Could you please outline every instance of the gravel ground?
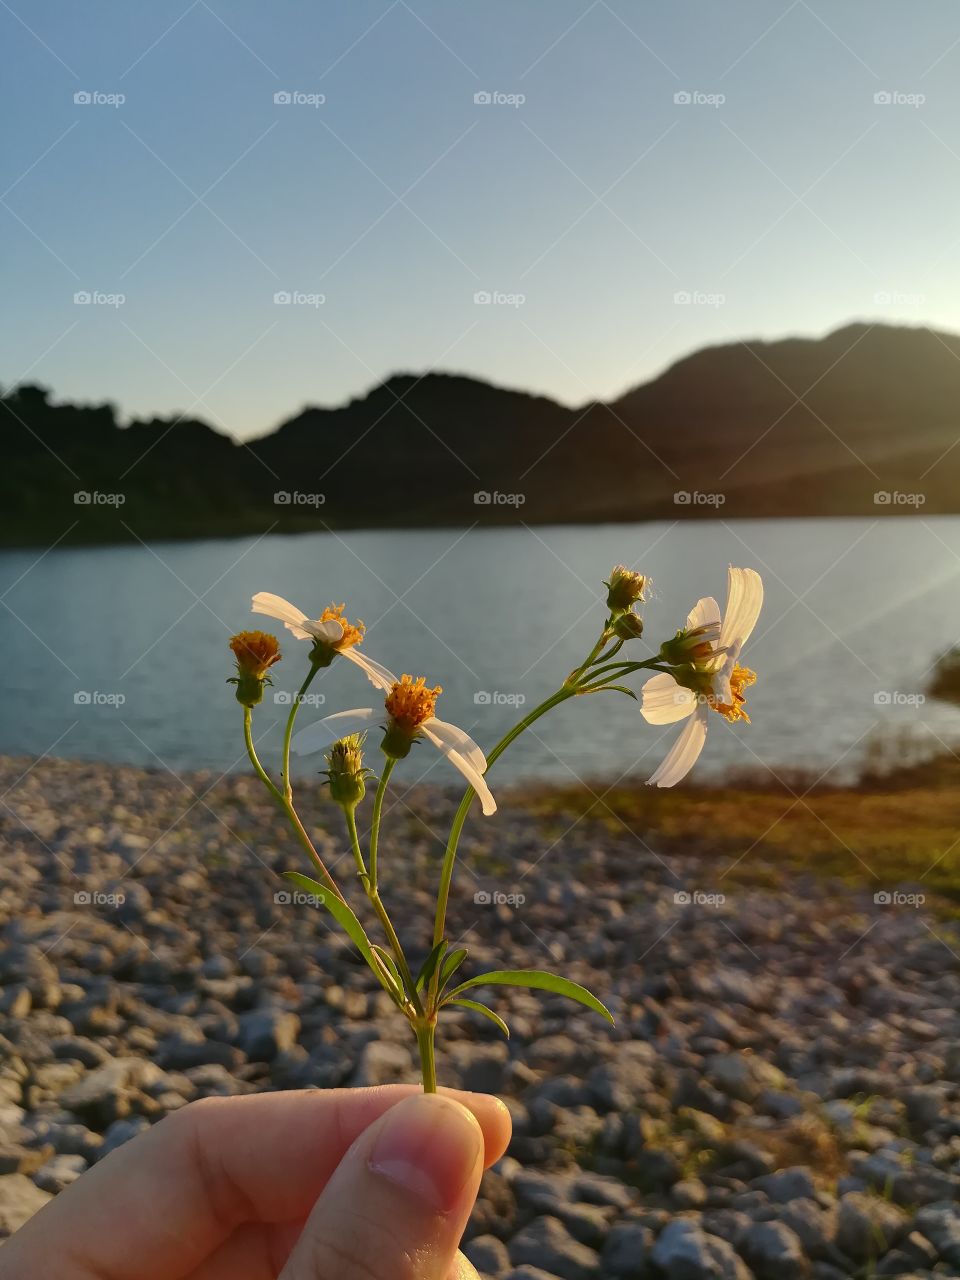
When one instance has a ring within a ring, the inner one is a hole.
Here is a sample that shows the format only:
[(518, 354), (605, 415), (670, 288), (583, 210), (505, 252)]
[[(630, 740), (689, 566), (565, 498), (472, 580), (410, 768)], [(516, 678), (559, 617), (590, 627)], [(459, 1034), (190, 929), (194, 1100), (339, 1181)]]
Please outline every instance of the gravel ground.
[[(489, 1001), (512, 1025), (508, 1044), (487, 1021), (467, 1012), (447, 1017), (440, 1037), (440, 1082), (502, 1094), (513, 1112), (515, 1136), (508, 1154), (485, 1178), (465, 1249), (483, 1275), (514, 1280), (759, 1278), (960, 1275), (960, 941), (929, 905), (876, 904), (871, 895), (825, 879), (785, 877), (778, 890), (723, 887), (716, 862), (649, 850), (640, 833), (547, 820), (508, 802), (494, 820), (471, 819), (452, 904), (450, 932), (471, 947), (465, 975), (490, 967), (553, 967), (586, 984), (611, 1006), (616, 1028), (558, 997), (502, 990)], [(0, 1189), (0, 1238), (110, 1151), (196, 1097), (267, 1089), (379, 1083), (416, 1078), (409, 1028), (315, 908), (289, 901), (273, 871), (305, 867), (270, 804), (253, 779), (185, 776), (73, 762), (0, 759)], [(457, 796), (423, 788), (396, 799), (382, 844), (383, 893), (414, 956), (427, 947), (441, 834)], [(331, 865), (343, 854), (336, 811), (318, 798), (311, 814), (318, 847)]]

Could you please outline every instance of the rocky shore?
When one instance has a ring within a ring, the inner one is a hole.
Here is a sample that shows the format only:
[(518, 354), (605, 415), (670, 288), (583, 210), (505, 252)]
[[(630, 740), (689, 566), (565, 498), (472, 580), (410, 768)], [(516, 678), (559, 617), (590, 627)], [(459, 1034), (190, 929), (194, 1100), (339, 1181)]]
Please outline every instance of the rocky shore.
[[(513, 1031), (507, 1043), (487, 1021), (464, 1011), (441, 1025), (440, 1082), (499, 1093), (513, 1112), (515, 1137), (508, 1154), (485, 1178), (465, 1249), (482, 1275), (502, 1280), (709, 1280), (839, 1280), (843, 1277), (960, 1275), (960, 940), (934, 903), (890, 900), (817, 876), (784, 875), (776, 889), (739, 887), (722, 874), (727, 861), (648, 847), (643, 831), (550, 821), (508, 800), (494, 819), (470, 821), (451, 909), (451, 934), (470, 948), (465, 976), (493, 966), (554, 968), (594, 989), (616, 1015), (614, 1028), (566, 1000), (517, 990), (489, 994)], [(366, 1084), (417, 1078), (409, 1030), (318, 908), (294, 900), (276, 871), (306, 868), (257, 782), (65, 762), (0, 759), (0, 1162), (0, 1238), (114, 1148), (199, 1096), (268, 1089)], [(414, 957), (427, 950), (441, 836), (458, 796), (424, 789), (395, 795), (382, 846), (383, 894)], [(304, 806), (321, 855), (350, 883), (337, 812), (319, 794)]]

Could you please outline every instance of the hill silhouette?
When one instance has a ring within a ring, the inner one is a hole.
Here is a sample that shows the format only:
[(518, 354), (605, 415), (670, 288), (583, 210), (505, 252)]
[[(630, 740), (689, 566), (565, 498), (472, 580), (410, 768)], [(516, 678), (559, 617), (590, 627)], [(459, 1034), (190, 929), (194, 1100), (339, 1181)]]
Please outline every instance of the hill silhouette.
[(197, 420), (171, 418), (121, 423), (113, 406), (57, 404), (43, 387), (21, 385), (0, 398), (5, 465), (0, 476), (3, 545), (213, 536), (323, 528), (627, 521), (654, 518), (895, 514), (960, 512), (960, 361), (960, 337), (923, 328), (858, 323), (842, 327), (821, 338), (737, 342), (699, 350), (612, 402), (570, 408), (540, 397), (449, 373), (398, 374), (339, 408), (307, 408), (269, 433), (243, 444)]

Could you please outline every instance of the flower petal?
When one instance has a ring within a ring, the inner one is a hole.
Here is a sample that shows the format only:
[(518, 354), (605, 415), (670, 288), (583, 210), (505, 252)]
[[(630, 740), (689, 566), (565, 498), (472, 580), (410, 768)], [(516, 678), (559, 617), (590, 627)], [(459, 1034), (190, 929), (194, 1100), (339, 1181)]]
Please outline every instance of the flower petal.
[(702, 626), (720, 623), (721, 618), (719, 606), (715, 598), (711, 597), (705, 597), (700, 599), (687, 616), (686, 629), (690, 630)]
[(664, 788), (673, 786), (687, 774), (698, 758), (705, 742), (707, 730), (706, 711), (702, 712), (689, 720), (664, 759), (648, 780), (648, 784)]
[(481, 774), (464, 755), (442, 740), (433, 730), (434, 721), (428, 721), (421, 726), (421, 732), (450, 762), (464, 777), (480, 798), (483, 815), (489, 816), (496, 812), (497, 806), (494, 798)]
[(736, 568), (731, 566), (728, 571), (728, 593), (726, 607), (721, 627), (720, 646), (727, 648), (736, 655), (754, 629), (762, 606), (764, 593), (761, 576), (753, 569)]
[(313, 633), (300, 624), (308, 621), (307, 615), (287, 600), (272, 593), (260, 592), (253, 596), (251, 606), (254, 613), (263, 614), (283, 622), (297, 639), (309, 639)]
[(457, 751), (481, 774), (486, 773), (487, 763), (485, 755), (469, 734), (457, 726), (432, 716), (427, 722), (432, 734)]
[(397, 677), (385, 667), (366, 656), (355, 647), (351, 646), (340, 651), (341, 655), (359, 667), (375, 687), (385, 692), (389, 692), (397, 681)]
[(697, 700), (695, 694), (677, 683), (670, 673), (658, 673), (645, 682), (641, 691), (641, 713), (649, 724), (667, 724), (674, 723), (692, 714), (696, 708)]
[(371, 722), (380, 712), (372, 708), (360, 708), (338, 712), (326, 717), (305, 728), (294, 735), (292, 742), (293, 751), (300, 755), (313, 753), (323, 749), (344, 736), (369, 728)]

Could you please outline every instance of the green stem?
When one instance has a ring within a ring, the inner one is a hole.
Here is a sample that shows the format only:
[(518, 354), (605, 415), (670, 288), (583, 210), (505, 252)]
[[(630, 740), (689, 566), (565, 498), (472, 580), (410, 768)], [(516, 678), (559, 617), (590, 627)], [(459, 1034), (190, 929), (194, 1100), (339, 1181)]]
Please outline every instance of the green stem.
[(378, 881), (378, 855), (379, 835), (383, 803), (387, 785), (396, 761), (391, 757), (386, 757), (375, 796), (372, 815), (369, 850), (369, 876), (371, 893), (376, 893)]
[(280, 790), (269, 777), (258, 758), (252, 736), (252, 710), (248, 707), (244, 707), (244, 739), (249, 757), (256, 773), (287, 817), (301, 843), (323, 880), (339, 898), (343, 899), (342, 893), (320, 857), (294, 808), (291, 797)]
[(295, 721), (303, 698), (320, 667), (313, 663), (296, 696), (286, 722), (282, 751), (281, 775), (284, 785), (284, 793), (288, 801), (292, 800), (292, 786), (289, 767), (292, 735)]
[[(459, 841), (475, 792), (472, 787), (468, 787), (454, 817), (443, 861), (435, 919), (433, 941), (434, 947), (443, 939), (449, 895)], [(540, 704), (518, 722), (487, 755), (488, 770), (513, 741), (538, 719), (554, 707), (576, 695), (577, 690), (573, 687), (564, 687)], [(435, 997), (438, 988), (439, 968), (432, 977), (430, 987), (431, 995)]]
[(415, 1006), (418, 1014), (423, 1012), (415, 988), (415, 983), (399, 938), (391, 921), (377, 889), (373, 886), (362, 855), (354, 810), (348, 808), (345, 813), (354, 859), (369, 899), (380, 921), (386, 935), (408, 994)]
[(244, 706), (244, 738), (247, 752), (256, 773), (275, 799), (281, 802), (283, 798), (280, 791), (266, 772), (258, 758), (255, 747), (252, 734), (252, 708)]
[(417, 1022), (415, 1027), (421, 1064), (423, 1087), (425, 1093), (437, 1093), (436, 1067), (435, 1062), (435, 1034), (436, 1024), (434, 1019), (429, 1020), (425, 1019)]
[(569, 674), (564, 683), (565, 687), (573, 686), (587, 668), (595, 661), (611, 638), (612, 633), (609, 628), (609, 617), (601, 635), (583, 663)]

